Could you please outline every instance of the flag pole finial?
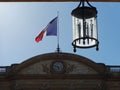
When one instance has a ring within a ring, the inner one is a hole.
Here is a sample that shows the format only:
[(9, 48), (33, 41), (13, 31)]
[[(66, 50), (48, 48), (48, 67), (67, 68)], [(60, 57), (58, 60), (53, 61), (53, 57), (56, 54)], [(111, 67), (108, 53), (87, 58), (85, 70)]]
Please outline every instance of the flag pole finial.
[(61, 50), (59, 46), (59, 45), (58, 43), (56, 50), (56, 51), (58, 54), (62, 51)]

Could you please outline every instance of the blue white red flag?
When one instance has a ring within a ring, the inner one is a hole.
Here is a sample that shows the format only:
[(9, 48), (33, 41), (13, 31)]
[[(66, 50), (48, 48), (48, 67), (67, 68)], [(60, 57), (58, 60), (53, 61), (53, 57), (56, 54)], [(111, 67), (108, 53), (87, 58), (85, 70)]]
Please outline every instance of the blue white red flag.
[(48, 24), (40, 33), (35, 39), (35, 40), (37, 43), (41, 41), (42, 40), (44, 36), (57, 36), (57, 18), (59, 17), (55, 17), (55, 18), (48, 23)]

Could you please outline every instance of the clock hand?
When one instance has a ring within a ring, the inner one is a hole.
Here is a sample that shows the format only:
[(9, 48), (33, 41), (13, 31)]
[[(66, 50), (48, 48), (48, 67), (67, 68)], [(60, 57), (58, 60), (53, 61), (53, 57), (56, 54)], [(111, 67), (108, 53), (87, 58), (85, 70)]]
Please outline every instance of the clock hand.
[(56, 65), (55, 66), (55, 67), (58, 71), (60, 68), (60, 67)]

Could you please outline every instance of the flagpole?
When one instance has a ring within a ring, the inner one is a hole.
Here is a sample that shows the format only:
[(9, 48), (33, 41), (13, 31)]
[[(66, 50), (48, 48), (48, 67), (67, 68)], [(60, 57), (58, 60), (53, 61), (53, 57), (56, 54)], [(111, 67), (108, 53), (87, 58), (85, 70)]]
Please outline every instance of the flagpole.
[(57, 11), (57, 20), (58, 18), (57, 23), (57, 52), (59, 53), (60, 52), (59, 41), (59, 11)]

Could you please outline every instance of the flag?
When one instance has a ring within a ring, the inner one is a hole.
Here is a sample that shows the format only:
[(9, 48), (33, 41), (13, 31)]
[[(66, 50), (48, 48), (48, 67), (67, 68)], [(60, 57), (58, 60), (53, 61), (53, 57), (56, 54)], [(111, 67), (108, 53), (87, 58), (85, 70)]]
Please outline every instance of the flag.
[(55, 17), (55, 18), (48, 23), (48, 24), (40, 33), (35, 39), (35, 40), (37, 43), (41, 41), (42, 40), (44, 36), (57, 36), (57, 18), (59, 17)]

